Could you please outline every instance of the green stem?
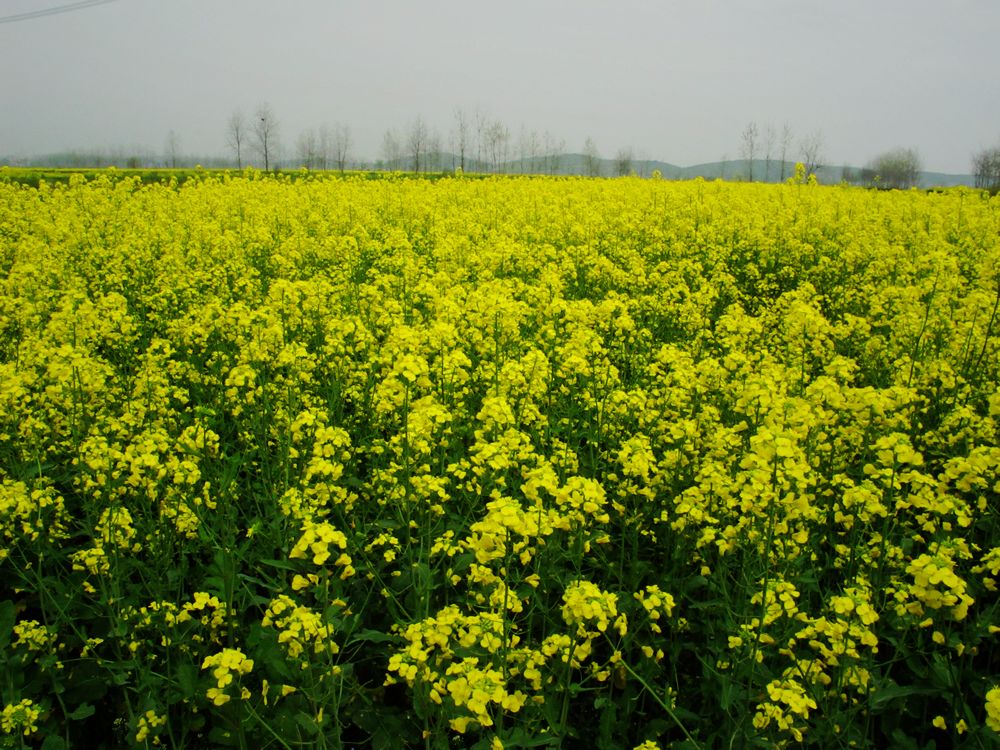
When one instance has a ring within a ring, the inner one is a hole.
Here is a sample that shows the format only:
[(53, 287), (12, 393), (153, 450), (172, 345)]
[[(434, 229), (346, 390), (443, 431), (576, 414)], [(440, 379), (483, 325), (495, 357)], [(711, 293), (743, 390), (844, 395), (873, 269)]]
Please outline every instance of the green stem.
[(632, 677), (638, 681), (643, 687), (663, 709), (684, 735), (687, 740), (696, 748), (702, 748), (702, 745), (696, 740), (677, 716), (667, 702), (661, 699), (655, 690), (637, 673), (623, 660), (620, 663)]

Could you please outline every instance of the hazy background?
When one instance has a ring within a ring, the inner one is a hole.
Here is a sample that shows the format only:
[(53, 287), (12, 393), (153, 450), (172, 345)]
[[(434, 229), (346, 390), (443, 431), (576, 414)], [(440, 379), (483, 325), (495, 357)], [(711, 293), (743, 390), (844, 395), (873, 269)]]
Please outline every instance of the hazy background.
[(226, 121), (237, 107), (250, 116), (261, 101), (271, 103), (287, 154), (303, 129), (339, 122), (351, 126), (356, 158), (377, 159), (386, 128), (405, 130), (418, 115), (441, 134), (446, 148), (456, 108), (481, 109), (505, 123), (515, 139), (522, 126), (564, 138), (567, 151), (580, 151), (589, 136), (605, 158), (630, 145), (638, 155), (685, 165), (740, 156), (740, 133), (749, 121), (790, 126), (797, 138), (822, 130), (826, 164), (861, 164), (894, 145), (918, 148), (926, 170), (969, 173), (972, 152), (1000, 143), (1000, 3), (995, 0), (647, 0), (510, 0), (500, 3), (448, 0), (402, 1), (118, 0), (66, 13), (6, 23), (1, 18), (67, 4), (70, 0), (0, 0), (0, 155), (20, 156), (74, 149), (140, 148), (161, 154), (172, 129), (184, 154), (226, 154)]

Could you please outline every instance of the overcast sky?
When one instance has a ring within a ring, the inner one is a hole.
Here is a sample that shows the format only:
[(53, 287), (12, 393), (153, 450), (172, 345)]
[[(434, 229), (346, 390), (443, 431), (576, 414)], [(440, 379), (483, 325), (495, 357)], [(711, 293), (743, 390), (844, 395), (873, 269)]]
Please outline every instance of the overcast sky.
[[(457, 107), (483, 110), (502, 120), (516, 137), (522, 126), (564, 138), (568, 151), (580, 151), (588, 135), (606, 158), (625, 145), (642, 155), (685, 166), (740, 155), (740, 133), (749, 121), (790, 126), (797, 137), (822, 130), (826, 163), (859, 165), (894, 145), (917, 147), (927, 170), (968, 173), (971, 153), (1000, 142), (1000, 2), (993, 0), (513, 0), (488, 3), (471, 0), (118, 0), (70, 12), (0, 25), (0, 154), (20, 156), (70, 149), (141, 147), (161, 154), (170, 130), (176, 131), (184, 154), (224, 154), (226, 120), (236, 108), (251, 113), (261, 101), (270, 103), (280, 123), (282, 142), (289, 151), (303, 129), (340, 121), (352, 127), (358, 157), (377, 158), (386, 128), (404, 130), (419, 114), (446, 139)], [(0, 17), (69, 4), (73, 0), (0, 0)]]

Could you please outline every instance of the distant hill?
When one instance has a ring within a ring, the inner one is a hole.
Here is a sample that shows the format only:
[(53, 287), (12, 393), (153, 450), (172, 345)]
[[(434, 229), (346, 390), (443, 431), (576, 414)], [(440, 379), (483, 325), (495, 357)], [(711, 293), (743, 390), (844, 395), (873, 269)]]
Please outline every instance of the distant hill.
[[(648, 178), (657, 170), (664, 179), (679, 180), (700, 178), (745, 181), (749, 175), (747, 160), (728, 160), (703, 163), (685, 167), (657, 160), (636, 160), (631, 161), (627, 173)], [(589, 173), (588, 159), (584, 154), (568, 153), (550, 157), (538, 157), (526, 160), (513, 160), (506, 162), (504, 171), (509, 174), (528, 173), (570, 175), (585, 175)], [(780, 161), (753, 160), (754, 182), (781, 182), (795, 174), (795, 162), (785, 161), (783, 169)], [(934, 172), (920, 172), (918, 185), (923, 188), (974, 185), (974, 176), (969, 174), (954, 174)], [(821, 184), (838, 184), (853, 175), (860, 174), (860, 169), (848, 166), (821, 166), (817, 171), (817, 178)], [(601, 158), (596, 161), (596, 174), (600, 176), (619, 176), (619, 163), (613, 159)], [(467, 171), (477, 171), (475, 163), (467, 159)], [(450, 154), (442, 155), (442, 161), (450, 164), (452, 159)]]
[[(650, 178), (657, 170), (664, 179), (681, 180), (698, 178), (743, 181), (748, 179), (750, 172), (747, 160), (734, 159), (703, 163), (685, 167), (657, 160), (632, 159), (626, 164), (607, 158), (599, 158), (592, 164), (585, 155), (577, 153), (564, 153), (523, 159), (509, 159), (503, 162), (499, 171), (508, 174), (588, 175), (592, 168), (597, 176), (618, 176), (623, 166), (627, 174)], [(121, 150), (109, 152), (69, 152), (14, 159), (0, 157), (0, 165), (49, 167), (92, 168), (111, 166), (134, 168), (164, 167), (163, 159), (148, 152)], [(753, 179), (760, 182), (780, 182), (794, 174), (795, 162), (766, 161), (761, 159), (753, 161)], [(923, 188), (959, 186), (974, 186), (974, 175), (931, 172), (920, 172), (918, 185)], [(837, 184), (844, 181), (860, 184), (861, 168), (846, 166), (822, 166), (816, 171), (820, 184)], [(443, 152), (424, 155), (422, 161), (427, 172), (447, 172), (456, 169), (460, 161), (456, 154)], [(191, 167), (198, 164), (208, 168), (232, 168), (236, 165), (224, 157), (205, 156), (198, 158), (186, 156), (177, 162), (177, 167)], [(353, 163), (352, 168), (406, 170), (413, 168), (410, 159), (403, 158), (390, 163), (382, 161)], [(466, 156), (465, 172), (492, 172), (495, 165)], [(292, 159), (282, 164), (282, 168), (294, 169), (298, 166)]]

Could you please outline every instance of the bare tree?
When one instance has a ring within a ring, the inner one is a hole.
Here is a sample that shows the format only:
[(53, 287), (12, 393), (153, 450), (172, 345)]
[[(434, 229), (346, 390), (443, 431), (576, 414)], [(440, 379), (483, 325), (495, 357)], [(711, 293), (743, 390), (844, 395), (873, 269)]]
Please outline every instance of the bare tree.
[(547, 130), (543, 136), (542, 150), (544, 154), (545, 172), (551, 175), (558, 174), (560, 171), (562, 154), (565, 150), (565, 140), (556, 136)]
[(451, 134), (452, 151), (458, 156), (458, 167), (462, 172), (466, 171), (466, 160), (471, 146), (472, 126), (468, 115), (463, 108), (457, 108), (454, 113), (455, 122), (455, 126)]
[(764, 139), (765, 161), (765, 168), (764, 181), (769, 182), (772, 180), (771, 175), (771, 165), (776, 136), (776, 132), (772, 123), (768, 123), (765, 128)]
[(179, 137), (175, 131), (171, 129), (168, 133), (165, 142), (165, 163), (172, 168), (177, 168), (180, 154), (180, 144)]
[(242, 170), (243, 166), (243, 150), (247, 137), (247, 129), (245, 117), (241, 111), (237, 110), (232, 113), (227, 123), (227, 144), (236, 158), (238, 169)]
[(510, 138), (510, 130), (498, 119), (490, 122), (485, 131), (486, 151), (493, 173), (499, 173), (505, 169), (508, 158)]
[(521, 125), (521, 131), (517, 137), (517, 171), (524, 175), (525, 168), (528, 166), (528, 152), (530, 148), (528, 141), (528, 129), (523, 125)]
[(406, 153), (410, 158), (412, 168), (414, 172), (421, 172), (426, 166), (424, 162), (428, 146), (429, 132), (427, 125), (422, 116), (418, 116), (413, 122), (408, 132), (406, 140)]
[(583, 147), (584, 167), (587, 175), (593, 177), (600, 175), (600, 155), (595, 143), (592, 138), (588, 136), (585, 141)]
[(256, 110), (253, 125), (253, 132), (255, 140), (255, 146), (259, 156), (263, 159), (265, 172), (269, 170), (278, 150), (278, 122), (269, 103), (261, 103)]
[(296, 144), (296, 153), (299, 166), (309, 169), (315, 169), (319, 161), (319, 139), (315, 130), (310, 128), (301, 133)]
[(487, 113), (481, 109), (477, 109), (475, 115), (476, 147), (477, 160), (479, 164), (479, 169), (484, 169), (487, 160), (488, 148), (488, 134), (490, 127), (490, 122)]
[(327, 171), (332, 160), (332, 142), (333, 138), (330, 126), (324, 122), (319, 128), (317, 132), (316, 161), (316, 169)]
[(780, 138), (780, 159), (781, 163), (780, 172), (780, 181), (785, 182), (786, 167), (788, 152), (791, 147), (793, 139), (793, 134), (790, 126), (786, 122), (783, 126)]
[(442, 171), (443, 155), (443, 141), (440, 132), (436, 129), (430, 129), (428, 133), (426, 144), (426, 171), (437, 172)]
[(626, 176), (633, 172), (634, 151), (630, 145), (619, 149), (616, 155), (615, 160), (616, 171), (618, 176)]
[(800, 143), (800, 149), (801, 161), (805, 169), (805, 173), (806, 177), (814, 175), (821, 165), (822, 159), (823, 137), (821, 131), (817, 131), (804, 137)]
[(346, 170), (350, 159), (350, 154), (353, 147), (353, 139), (351, 130), (349, 126), (339, 122), (334, 124), (328, 132), (329, 146), (332, 164), (342, 173)]
[(745, 128), (741, 135), (741, 152), (747, 164), (748, 172), (748, 180), (753, 183), (754, 175), (754, 162), (758, 146), (759, 131), (756, 123), (752, 120)]
[(540, 136), (536, 130), (531, 130), (528, 134), (526, 147), (527, 151), (528, 167), (530, 173), (538, 173), (539, 169), (538, 162), (542, 147)]
[(402, 163), (404, 151), (398, 134), (394, 130), (390, 129), (385, 132), (383, 137), (382, 150), (382, 154), (388, 169), (399, 169)]
[(646, 178), (650, 177), (650, 166), (651, 158), (648, 150), (642, 147), (635, 155), (635, 159), (633, 168), (639, 176)]
[(973, 172), (975, 179), (975, 186), (995, 193), (1000, 191), (1000, 146), (981, 150), (973, 156)]

